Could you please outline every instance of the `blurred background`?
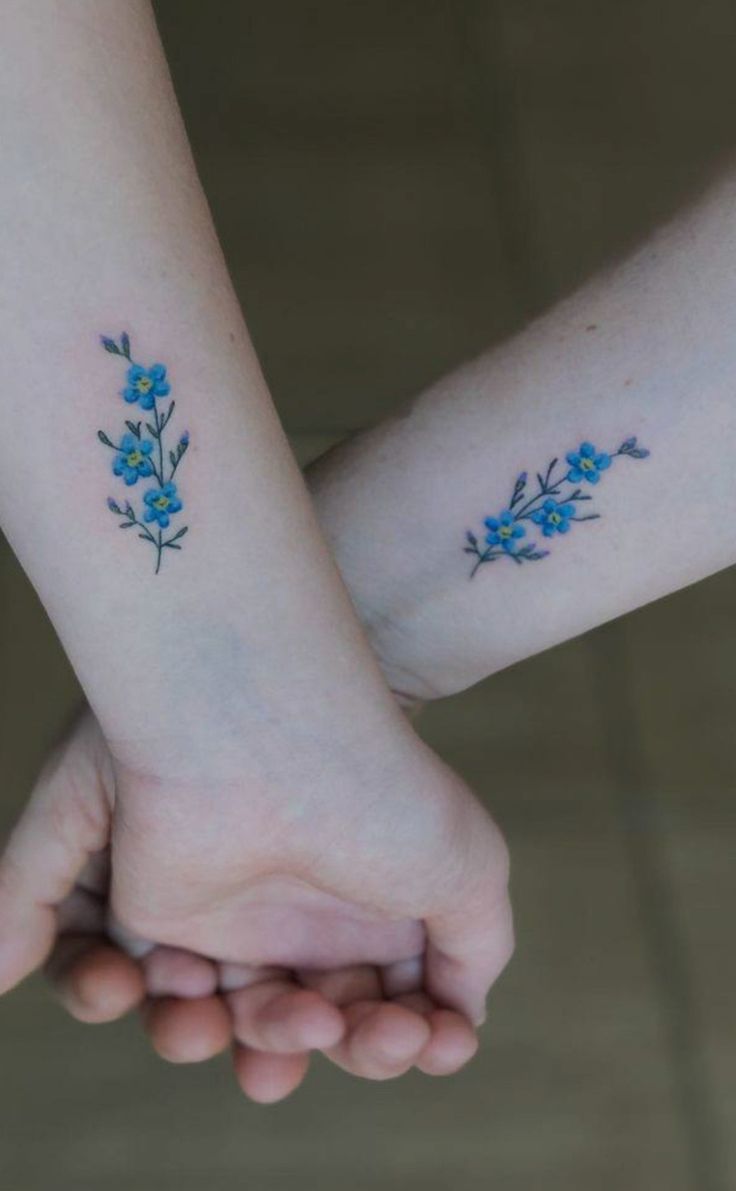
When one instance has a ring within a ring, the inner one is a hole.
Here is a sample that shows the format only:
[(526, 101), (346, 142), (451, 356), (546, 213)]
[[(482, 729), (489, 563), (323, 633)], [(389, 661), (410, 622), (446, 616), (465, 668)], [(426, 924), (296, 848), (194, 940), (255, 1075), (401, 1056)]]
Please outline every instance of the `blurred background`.
[[(498, 676), (465, 695), (428, 709), (421, 730), (484, 796), (510, 839), (519, 940), (518, 956), (493, 997), (481, 1056), (450, 1082), (413, 1075), (394, 1084), (362, 1084), (318, 1062), (306, 1088), (281, 1107), (257, 1109), (239, 1095), (226, 1058), (202, 1067), (174, 1068), (153, 1057), (134, 1020), (108, 1027), (82, 1027), (65, 1018), (37, 979), (0, 1002), (0, 1183), (10, 1191), (292, 1191), (315, 1188), (535, 1191), (725, 1191), (736, 1186), (735, 852), (736, 574), (725, 574)], [(346, 433), (384, 416), (436, 375), (512, 331), (677, 209), (736, 144), (736, 9), (730, 0), (161, 0), (156, 11), (196, 157), (251, 330), (288, 431), (303, 462)], [(33, 593), (6, 546), (0, 553), (0, 812), (7, 823), (26, 794), (41, 757), (79, 697), (75, 681)]]

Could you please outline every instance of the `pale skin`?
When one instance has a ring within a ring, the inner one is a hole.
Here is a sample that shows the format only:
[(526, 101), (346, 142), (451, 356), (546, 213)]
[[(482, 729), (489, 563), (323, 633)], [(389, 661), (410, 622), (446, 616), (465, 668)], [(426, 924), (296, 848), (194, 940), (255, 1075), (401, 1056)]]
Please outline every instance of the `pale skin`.
[[(734, 496), (730, 468), (734, 431), (730, 386), (734, 364), (729, 312), (733, 309), (732, 184), (728, 178), (700, 207), (612, 277), (602, 279), (511, 344), (437, 386), (417, 404), (408, 418), (363, 437), (317, 469), (312, 486), (323, 527), (369, 633), (370, 641), (394, 687), (412, 698), (434, 697), (460, 689), (505, 664), (730, 563), (733, 559)], [(542, 466), (553, 456), (589, 437), (607, 447), (634, 432), (654, 451), (651, 460), (628, 476), (606, 481), (604, 520), (558, 545), (552, 557), (522, 569), (496, 563), (468, 583), (460, 548), (465, 528), (477, 528), (482, 517), (504, 506), (513, 477), (520, 468)], [(90, 573), (89, 560), (81, 549), (71, 559), (75, 573), (74, 585), (57, 574), (47, 580), (33, 552), (54, 547), (58, 524), (44, 528), (44, 512), (51, 498), (42, 481), (23, 507), (18, 507), (16, 483), (29, 475), (21, 453), (3, 477), (11, 517), (6, 519), (18, 548), (47, 602), (90, 693), (107, 734), (124, 757), (123, 773), (147, 760), (149, 718), (116, 732), (114, 697), (95, 676), (95, 648), (106, 625), (73, 616), (78, 596), (79, 574), (91, 582), (94, 606), (111, 608), (103, 582), (106, 569), (120, 568), (118, 543), (108, 561), (101, 546), (100, 575)], [(39, 959), (52, 940), (56, 927), (53, 916), (40, 910), (60, 899), (77, 874), (70, 874), (65, 858), (60, 870), (46, 862), (44, 868), (56, 881), (54, 888), (35, 883), (33, 859), (48, 833), (48, 821), (35, 813), (27, 819), (6, 864), (6, 937), (24, 938), (25, 954), (12, 956), (5, 979), (10, 982)], [(114, 991), (120, 1008), (122, 984), (128, 980), (128, 999), (131, 1004), (132, 980), (140, 996), (140, 977), (135, 966), (121, 956), (91, 950), (76, 968), (67, 969), (64, 982), (71, 1008), (81, 979), (87, 992), (86, 1016), (113, 1015), (101, 996), (96, 1009), (89, 1009), (95, 987)], [(351, 715), (372, 711), (369, 736), (394, 741), (397, 772), (411, 770), (410, 788), (430, 777), (443, 787), (454, 782), (425, 757), (428, 771), (407, 756), (415, 751), (380, 695), (369, 696), (363, 688)], [(58, 367), (49, 380), (34, 351), (39, 338), (19, 336), (18, 344), (10, 343), (12, 372), (29, 374), (44, 414), (55, 426), (53, 441), (73, 441), (79, 421), (95, 425), (97, 408), (75, 413), (73, 430), (64, 427), (62, 404), (43, 403), (44, 390), (60, 384)], [(229, 392), (244, 384), (251, 397), (261, 383), (246, 345), (234, 366), (228, 348), (225, 365), (198, 342), (195, 350), (182, 357), (182, 368), (195, 377), (197, 385)], [(59, 269), (60, 262), (53, 254), (68, 251), (41, 234), (50, 217), (10, 194), (3, 212), (8, 235), (6, 264), (12, 278), (17, 264), (10, 245), (19, 241), (35, 251), (37, 240)], [(277, 475), (279, 493), (294, 483), (266, 405), (257, 400), (249, 404), (248, 439), (254, 426), (262, 458), (282, 460), (270, 474), (258, 473), (255, 488), (270, 494), (269, 479)], [(323, 546), (296, 496), (292, 515), (300, 532), (290, 537), (264, 513), (264, 538), (240, 540), (244, 558), (263, 557), (264, 541), (275, 531), (280, 548), (273, 553), (297, 551), (306, 537), (312, 562)], [(279, 1087), (293, 1086), (304, 1067), (303, 1050), (286, 1065), (283, 1081), (263, 1069), (266, 1038), (259, 1035), (241, 1063), (256, 1073), (255, 1086), (244, 1076), (245, 1087), (259, 1098), (278, 1098)], [(285, 711), (325, 697), (325, 678), (341, 660), (327, 649), (324, 671), (298, 641), (300, 671), (305, 677), (297, 698), (269, 688), (268, 692)], [(147, 974), (152, 987), (159, 992), (193, 979), (191, 964), (197, 964), (198, 980), (213, 988), (212, 968), (203, 962), (165, 952), (148, 962)], [(28, 325), (58, 328), (60, 302), (69, 313), (69, 287), (55, 293), (52, 286), (41, 295), (25, 291), (20, 279), (14, 290)], [(189, 218), (173, 212), (170, 241), (155, 214), (161, 210), (152, 202), (148, 208), (137, 192), (135, 196), (155, 233), (149, 236), (155, 254), (161, 241), (168, 249), (160, 254), (179, 268), (177, 294), (191, 287), (191, 274), (178, 258), (177, 218)], [(154, 1034), (161, 1040), (165, 1022), (174, 1023), (165, 1048), (175, 1057), (172, 1039), (198, 1036), (187, 1013), (208, 1010), (198, 1026), (205, 1034), (204, 1019), (211, 1009), (225, 1029), (219, 1002), (185, 1004), (187, 1030), (171, 1015), (182, 1010), (165, 1002), (151, 1024)], [(207, 248), (195, 261), (200, 274), (213, 281), (201, 303), (195, 300), (193, 308), (211, 307), (222, 326), (235, 317), (230, 298), (223, 295)], [(61, 352), (75, 341), (79, 320), (100, 319), (86, 288), (90, 280), (86, 276), (71, 304), (68, 332), (54, 331), (54, 344)], [(141, 324), (161, 327), (171, 352), (178, 352), (163, 313), (165, 294), (157, 297), (155, 280), (146, 299)], [(341, 598), (327, 580), (315, 578), (315, 610), (325, 601), (331, 624), (350, 625), (340, 612)], [(196, 767), (212, 742), (209, 725), (195, 725), (199, 755), (176, 778), (189, 796), (192, 769), (198, 782), (203, 771)], [(270, 613), (273, 587), (259, 600), (247, 576), (236, 570), (235, 595), (248, 606)], [(74, 360), (67, 382), (62, 368), (61, 391), (72, 387), (80, 370), (94, 378), (93, 391), (107, 382), (92, 356)], [(708, 478), (672, 516), (672, 495), (681, 476), (706, 473)], [(339, 976), (350, 986), (349, 997), (377, 991), (375, 980), (363, 965)], [(83, 847), (73, 831), (69, 836), (80, 868), (86, 852), (103, 841), (110, 824), (103, 815)], [(142, 934), (179, 944), (178, 929), (144, 930), (154, 924), (141, 918), (135, 907), (123, 917)], [(496, 837), (484, 819), (476, 822), (494, 857), (494, 880), (502, 886), (505, 861)], [(93, 238), (106, 239), (95, 212), (71, 238), (75, 257), (91, 226)], [(217, 779), (229, 787), (233, 773), (241, 780), (240, 754), (229, 739), (226, 748), (228, 766)], [(137, 64), (149, 65), (150, 50), (146, 30), (132, 22)], [(241, 420), (234, 410), (223, 415), (222, 441), (238, 440)], [(154, 758), (171, 782), (170, 764), (179, 756), (181, 738), (172, 733), (165, 764)], [(17, 874), (18, 840), (34, 845), (23, 857), (26, 883), (7, 880)], [(249, 979), (251, 967), (224, 968), (223, 981)], [(161, 173), (154, 153), (142, 171), (136, 158), (132, 166), (145, 177)], [(313, 725), (321, 760), (329, 732), (326, 724)], [(473, 1011), (466, 994), (448, 996), (436, 987), (441, 999)], [(351, 626), (340, 638), (347, 652), (361, 648)], [(441, 806), (471, 805), (454, 791), (438, 798)], [(111, 296), (93, 295), (116, 320), (119, 308)], [(303, 1044), (337, 1047), (342, 1042), (312, 1034)], [(70, 810), (53, 811), (54, 824), (77, 824)], [(414, 1039), (412, 1055), (417, 1061), (429, 1039), (424, 1032)], [(346, 1027), (344, 1019), (330, 1018), (330, 1027), (344, 1040)], [(233, 495), (237, 506), (258, 494), (238, 488)], [(28, 550), (22, 542), (41, 525), (41, 540)], [(207, 575), (222, 564), (215, 551), (205, 559)], [(500, 904), (497, 888), (490, 879), (486, 891), (490, 903)], [(130, 685), (137, 684), (140, 668), (132, 651)], [(142, 810), (131, 796), (132, 817), (148, 815), (150, 802)], [(4, 87), (19, 86), (10, 62)], [(465, 955), (487, 950), (487, 942), (479, 949), (476, 934)], [(27, 933), (28, 915), (36, 913), (37, 934)], [(188, 947), (202, 947), (196, 931), (183, 942)], [(58, 838), (50, 839), (51, 858), (59, 855)], [(355, 957), (347, 953), (326, 957), (337, 963)], [(472, 898), (466, 898), (463, 914), (472, 919)], [(328, 996), (311, 1004), (323, 1015)], [(136, 78), (136, 91), (146, 94), (146, 80)], [(172, 127), (164, 139), (168, 166)], [(22, 157), (33, 144), (33, 136), (22, 142)], [(147, 106), (147, 112), (161, 108), (160, 96)], [(179, 814), (182, 799), (176, 798), (170, 815)], [(361, 673), (370, 673), (370, 663), (360, 658)], [(121, 261), (105, 262), (105, 269), (118, 270)], [(96, 181), (101, 186), (106, 175), (105, 162)], [(139, 616), (144, 622), (149, 610), (147, 599)], [(132, 743), (135, 766), (124, 752)], [(699, 393), (701, 404), (694, 409), (692, 393)], [(64, 53), (54, 59), (55, 71), (64, 60)], [(13, 114), (13, 94), (4, 109)], [(287, 1030), (289, 1013), (278, 1024)], [(271, 674), (264, 665), (263, 678), (267, 684)], [(68, 906), (69, 922), (79, 924)], [(241, 1032), (253, 1039), (248, 1023)], [(186, 242), (201, 243), (196, 233)], [(198, 320), (184, 316), (187, 327)], [(412, 825), (415, 806), (409, 797)], [(27, 169), (17, 171), (27, 183)], [(380, 542), (380, 556), (370, 553)], [(264, 624), (256, 619), (257, 637)], [(136, 309), (142, 306), (136, 286)], [(219, 505), (213, 512), (228, 517)], [(294, 800), (285, 799), (290, 814)], [(505, 935), (494, 933), (495, 944)], [(157, 341), (156, 354), (165, 354)], [(36, 951), (26, 945), (33, 938)], [(277, 670), (284, 657), (275, 658)], [(180, 880), (188, 881), (189, 868)], [(429, 813), (424, 808), (417, 821)], [(19, 12), (21, 26), (26, 18)]]
[[(415, 736), (381, 675), (321, 534), (308, 496), (276, 418), (228, 278), (195, 172), (147, 4), (19, 2), (4, 7), (0, 101), (3, 167), (0, 183), (0, 261), (9, 302), (0, 312), (5, 373), (21, 382), (1, 386), (4, 423), (23, 430), (0, 441), (0, 520), (58, 632), (95, 714), (46, 773), (4, 856), (0, 877), (0, 988), (10, 987), (45, 958), (57, 932), (86, 900), (78, 896), (56, 916), (76, 882), (90, 879), (89, 858), (111, 845), (110, 913), (130, 936), (204, 955), (224, 968), (229, 984), (258, 981), (233, 1000), (244, 1065), (258, 1071), (259, 1043), (296, 1056), (280, 1063), (287, 1084), (298, 1080), (305, 1050), (321, 1046), (346, 1063), (381, 1064), (389, 1075), (421, 1057), (432, 1068), (450, 1036), (449, 1070), (468, 1058), (489, 989), (512, 952), (506, 849), (489, 816), (467, 789)], [(192, 438), (181, 490), (190, 531), (186, 548), (155, 575), (143, 543), (120, 535), (105, 502), (117, 479), (95, 435), (102, 421), (129, 416), (98, 335), (130, 331), (137, 360), (167, 362), (178, 409)], [(345, 971), (351, 993), (373, 991), (367, 1010), (338, 1008), (346, 993), (313, 973)], [(270, 980), (275, 966), (318, 985), (311, 990)], [(392, 999), (404, 991), (429, 998), (413, 1008)]]
[[(736, 361), (731, 328), (736, 274), (735, 177), (729, 173), (694, 206), (616, 270), (602, 276), (512, 341), (435, 385), (406, 415), (339, 447), (313, 468), (309, 480), (322, 525), (390, 684), (410, 702), (450, 695), (509, 663), (731, 564), (736, 556), (736, 494), (732, 466), (736, 438)], [(653, 454), (640, 464), (622, 458), (595, 489), (600, 520), (547, 543), (550, 557), (522, 568), (500, 561), (468, 580), (469, 562), (462, 552), (463, 532), (504, 507), (518, 471), (543, 465), (586, 437), (608, 447), (635, 433)], [(196, 958), (153, 953), (142, 973), (132, 959), (93, 939), (79, 960), (65, 960), (63, 941), (55, 977), (62, 999), (75, 1016), (106, 1019), (138, 1003), (145, 992), (192, 994)], [(222, 1044), (229, 1032), (221, 1001), (191, 1000), (162, 1000), (145, 1020), (155, 1045), (170, 1058), (185, 1061), (199, 1040), (201, 1054)], [(256, 1098), (274, 1098), (295, 1084), (305, 1065), (281, 1073), (278, 1059), (260, 1055), (253, 1082), (238, 1051), (245, 1090)], [(340, 977), (361, 995), (365, 970)], [(211, 993), (218, 974), (198, 969)]]

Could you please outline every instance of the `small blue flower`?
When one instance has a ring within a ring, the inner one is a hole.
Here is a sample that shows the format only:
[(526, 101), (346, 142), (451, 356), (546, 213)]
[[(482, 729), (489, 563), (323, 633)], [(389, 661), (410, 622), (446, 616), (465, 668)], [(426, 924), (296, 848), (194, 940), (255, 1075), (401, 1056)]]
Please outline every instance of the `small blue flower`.
[(149, 457), (153, 449), (153, 443), (147, 440), (140, 441), (131, 434), (125, 434), (121, 440), (120, 448), (113, 461), (112, 469), (115, 475), (122, 476), (126, 485), (131, 486), (135, 484), (139, 478), (144, 478), (153, 475), (153, 466)]
[(551, 498), (545, 501), (542, 507), (531, 515), (531, 520), (541, 527), (544, 537), (550, 537), (557, 533), (565, 534), (569, 531), (571, 518), (573, 518), (576, 510), (573, 503), (559, 504)]
[(500, 546), (508, 552), (513, 552), (513, 542), (524, 536), (526, 532), (524, 527), (515, 522), (513, 513), (509, 510), (505, 510), (496, 518), (486, 518), (484, 524), (489, 531), (486, 537), (486, 543), (491, 546)]
[(181, 436), (180, 441), (180, 446), (187, 447), (189, 444), (190, 439), (189, 432), (185, 431)]
[(566, 479), (573, 483), (579, 483), (584, 480), (592, 484), (598, 484), (600, 477), (600, 472), (610, 467), (611, 463), (611, 456), (604, 452), (598, 453), (594, 445), (588, 442), (583, 442), (577, 452), (569, 452), (566, 456), (567, 461), (571, 466)]
[(142, 409), (149, 410), (154, 407), (156, 398), (168, 396), (170, 390), (170, 386), (166, 379), (166, 367), (158, 362), (147, 369), (140, 365), (134, 363), (128, 370), (126, 379), (127, 383), (121, 394), (129, 404), (139, 402)]
[(171, 515), (181, 510), (183, 506), (181, 501), (177, 494), (176, 483), (169, 482), (161, 487), (150, 489), (144, 494), (144, 503), (146, 507), (144, 513), (144, 520), (147, 524), (155, 520), (161, 528), (167, 528), (169, 524)]

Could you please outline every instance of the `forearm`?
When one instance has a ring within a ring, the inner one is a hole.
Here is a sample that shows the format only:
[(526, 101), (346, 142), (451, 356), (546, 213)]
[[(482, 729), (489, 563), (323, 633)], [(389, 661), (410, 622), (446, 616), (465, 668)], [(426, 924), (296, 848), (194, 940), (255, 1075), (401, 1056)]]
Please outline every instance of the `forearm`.
[[(733, 174), (619, 268), (601, 276), (509, 342), (437, 383), (402, 416), (338, 448), (312, 469), (310, 482), (323, 528), (392, 684), (421, 698), (459, 690), (502, 667), (730, 564), (736, 556), (736, 490), (731, 465), (736, 443), (736, 339), (733, 328), (736, 290), (736, 179)], [(587, 440), (613, 458), (593, 485), (565, 457)], [(484, 522), (512, 506), (512, 524), (524, 532), (506, 549)], [(563, 532), (543, 521), (546, 500), (573, 507)], [(536, 478), (556, 458), (553, 491), (545, 497)], [(621, 444), (634, 437), (650, 456), (615, 455)], [(516, 480), (527, 472), (526, 487), (513, 502)], [(526, 550), (546, 557), (508, 558)]]
[[(256, 701), (263, 714), (279, 717), (281, 691), (302, 684), (314, 709), (323, 708), (326, 722), (338, 687), (342, 705), (357, 688), (382, 715), (383, 692), (320, 533), (279, 426), (232, 291), (192, 162), (147, 4), (41, 3), (5, 6), (0, 87), (0, 134), (4, 148), (0, 191), (0, 261), (6, 298), (0, 314), (5, 381), (0, 391), (4, 431), (0, 448), (0, 508), (3, 526), (39, 592), (110, 740), (135, 744), (135, 758), (145, 765), (152, 749), (176, 748), (195, 737), (203, 718), (220, 724), (223, 751), (238, 733), (243, 702)], [(112, 336), (123, 353), (122, 331), (130, 332), (132, 360), (169, 369), (159, 395), (130, 393), (129, 360), (101, 348), (99, 333)], [(173, 481), (184, 507), (161, 519), (142, 493)], [(130, 487), (121, 449), (127, 418), (142, 435), (133, 445), (139, 473)], [(177, 406), (161, 445), (155, 432), (174, 398)], [(171, 477), (183, 431), (191, 444)], [(108, 499), (124, 512), (129, 501), (137, 522), (115, 512)], [(141, 462), (137, 448), (146, 440), (151, 448)], [(188, 535), (165, 545), (185, 525)], [(365, 702), (354, 717), (365, 723)]]

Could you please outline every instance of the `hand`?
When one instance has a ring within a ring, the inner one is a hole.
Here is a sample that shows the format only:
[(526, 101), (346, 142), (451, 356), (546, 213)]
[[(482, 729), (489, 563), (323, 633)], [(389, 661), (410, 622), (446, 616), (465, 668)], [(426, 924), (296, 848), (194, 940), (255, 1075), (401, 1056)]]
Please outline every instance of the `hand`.
[[(115, 768), (91, 716), (85, 717), (42, 778), (0, 868), (2, 941), (12, 941), (1, 970), (6, 986), (37, 964), (56, 930), (54, 912), (38, 903), (62, 904), (58, 922), (63, 934), (50, 967), (67, 1005), (78, 1017), (99, 1020), (118, 1016), (148, 992), (178, 994), (191, 1000), (148, 1002), (147, 1023), (157, 1048), (176, 1060), (206, 1057), (228, 1043), (231, 1025), (215, 989), (239, 989), (226, 994), (237, 1035), (245, 1044), (236, 1051), (236, 1068), (245, 1090), (258, 1099), (278, 1099), (298, 1084), (306, 1071), (307, 1049), (324, 1047), (335, 1061), (356, 1073), (383, 1079), (413, 1064), (438, 1074), (458, 1068), (475, 1050), (473, 1033), (457, 1014), (436, 1008), (421, 987), (433, 988), (439, 1004), (460, 1004), (478, 1014), (478, 995), (502, 967), (510, 948), (510, 922), (503, 878), (505, 857), (489, 820), (458, 784), (457, 805), (445, 812), (454, 831), (443, 850), (426, 830), (418, 837), (430, 846), (431, 891), (423, 893), (439, 941), (427, 950), (426, 975), (421, 958), (424, 941), (415, 915), (400, 922), (386, 917), (385, 905), (392, 897), (366, 877), (366, 897), (346, 899), (323, 886), (326, 861), (304, 874), (304, 860), (284, 873), (243, 881), (246, 894), (228, 921), (218, 923), (221, 941), (236, 930), (248, 945), (248, 964), (214, 964), (172, 948), (154, 950), (139, 968), (131, 959), (99, 942), (107, 875), (99, 855), (108, 838), (117, 790)], [(198, 947), (180, 934), (189, 904), (187, 897), (171, 922), (148, 936)], [(395, 863), (397, 879), (409, 881), (418, 862), (409, 842)], [(481, 832), (496, 851), (479, 868), (468, 836)], [(470, 890), (469, 918), (452, 939), (454, 908)], [(243, 834), (244, 869), (256, 873), (264, 861)], [(347, 864), (361, 864), (345, 840), (337, 880)], [(299, 919), (304, 940), (285, 938), (283, 929)], [(359, 957), (380, 960), (383, 966), (344, 966)], [(288, 972), (264, 969), (275, 961), (288, 966)], [(257, 833), (250, 818), (251, 839), (263, 840), (264, 831)], [(387, 859), (374, 845), (385, 875)], [(74, 893), (67, 893), (76, 875), (82, 873)], [(315, 848), (313, 833), (301, 856)], [(463, 873), (457, 860), (464, 855), (469, 863)], [(206, 874), (200, 865), (198, 880), (206, 887)], [(84, 862), (89, 853), (98, 856), (94, 864)], [(362, 820), (353, 817), (357, 837)], [(321, 832), (322, 848), (331, 841)], [(277, 948), (271, 936), (282, 933)], [(484, 907), (483, 888), (491, 895)]]

